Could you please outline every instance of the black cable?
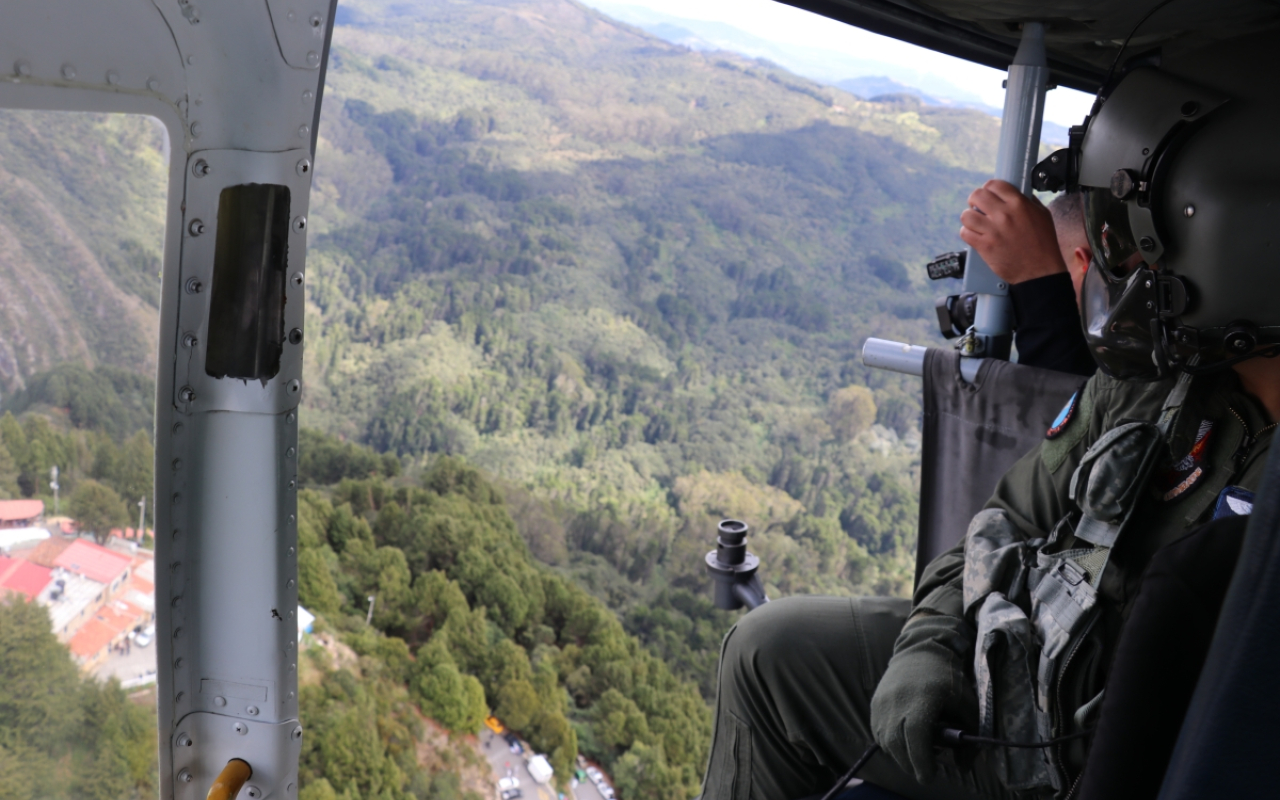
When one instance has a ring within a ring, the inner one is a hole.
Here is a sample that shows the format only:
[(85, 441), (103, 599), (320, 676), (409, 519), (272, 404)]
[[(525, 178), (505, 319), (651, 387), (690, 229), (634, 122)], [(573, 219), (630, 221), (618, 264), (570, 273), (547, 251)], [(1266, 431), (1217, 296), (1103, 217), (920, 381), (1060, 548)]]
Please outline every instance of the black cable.
[(847, 785), (866, 764), (871, 758), (881, 748), (877, 743), (873, 743), (854, 764), (824, 796), (821, 800), (833, 800)]
[(1129, 46), (1130, 42), (1141, 26), (1147, 22), (1149, 18), (1162, 8), (1174, 1), (1172, 0), (1161, 0), (1144, 15), (1134, 26), (1126, 37), (1120, 49), (1117, 53), (1102, 85), (1104, 89), (1110, 85), (1111, 80), (1123, 54)]
[(1091, 728), (1083, 731), (1055, 738), (1042, 742), (1033, 743), (1012, 741), (974, 735), (957, 729), (943, 729), (940, 734), (941, 744), (952, 747), (969, 745), (1026, 749), (1041, 749), (1065, 742), (1086, 737), (1093, 733), (1095, 729)]
[(1280, 355), (1280, 343), (1263, 347), (1246, 354), (1203, 366), (1190, 364), (1174, 366), (1178, 369), (1196, 377), (1216, 372), (1257, 357), (1274, 358)]

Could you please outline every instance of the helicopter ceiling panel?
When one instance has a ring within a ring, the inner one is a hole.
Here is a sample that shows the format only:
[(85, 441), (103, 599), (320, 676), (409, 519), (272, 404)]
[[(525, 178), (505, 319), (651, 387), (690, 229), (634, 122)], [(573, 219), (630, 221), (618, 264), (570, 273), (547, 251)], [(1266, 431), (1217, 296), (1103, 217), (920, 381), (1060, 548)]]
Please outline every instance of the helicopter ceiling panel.
[(1020, 23), (1036, 20), (1047, 24), (1046, 45), (1055, 82), (1091, 93), (1099, 88), (1123, 41), (1144, 16), (1155, 10), (1130, 42), (1129, 54), (1138, 54), (1160, 46), (1166, 54), (1187, 52), (1218, 42), (1280, 27), (1280, 6), (1265, 0), (1222, 0), (1212, 3), (1172, 0), (1158, 9), (1161, 0), (884, 0), (776, 0), (784, 3), (904, 41), (1005, 70), (1017, 48)]

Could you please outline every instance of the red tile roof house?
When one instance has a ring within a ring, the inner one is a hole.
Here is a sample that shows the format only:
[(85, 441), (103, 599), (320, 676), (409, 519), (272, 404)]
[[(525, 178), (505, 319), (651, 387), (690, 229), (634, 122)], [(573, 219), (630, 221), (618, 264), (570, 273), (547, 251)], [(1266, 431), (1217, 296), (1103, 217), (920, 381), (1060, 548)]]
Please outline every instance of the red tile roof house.
[(104, 598), (108, 599), (119, 590), (131, 574), (132, 560), (129, 556), (118, 553), (96, 544), (82, 539), (73, 542), (54, 559), (54, 566), (105, 585), (107, 587)]
[(44, 504), (42, 500), (35, 499), (31, 500), (0, 500), (0, 528), (21, 528), (37, 526), (44, 513)]
[(131, 559), (132, 573), (115, 598), (106, 603), (69, 638), (67, 644), (75, 659), (85, 673), (91, 673), (111, 657), (111, 648), (122, 643), (132, 630), (154, 621), (154, 560), (149, 552), (143, 551)]
[(52, 570), (29, 562), (20, 558), (12, 558), (0, 553), (0, 601), (14, 595), (21, 595), (28, 602), (34, 599), (51, 582)]
[(67, 644), (75, 660), (85, 672), (91, 671), (110, 656), (110, 648), (123, 642), (133, 628), (145, 619), (143, 611), (123, 601), (112, 601), (99, 608), (93, 618), (84, 623), (70, 639)]
[(98, 609), (122, 589), (132, 572), (132, 559), (80, 538), (70, 542), (53, 537), (25, 554), (28, 560), (53, 568), (52, 582), (36, 599), (49, 609), (54, 633), (65, 642), (75, 635), (81, 626), (93, 619)]
[(106, 587), (98, 582), (58, 567), (52, 570), (51, 581), (35, 600), (49, 610), (52, 629), (59, 641), (66, 643), (85, 622), (92, 618), (105, 599)]

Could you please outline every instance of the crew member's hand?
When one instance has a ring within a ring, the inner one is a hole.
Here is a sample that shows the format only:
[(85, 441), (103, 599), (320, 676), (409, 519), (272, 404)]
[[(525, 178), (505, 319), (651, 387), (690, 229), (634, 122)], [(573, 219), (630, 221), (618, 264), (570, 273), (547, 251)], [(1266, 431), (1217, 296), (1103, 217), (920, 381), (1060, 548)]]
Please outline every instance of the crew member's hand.
[(1060, 251), (1053, 220), (1047, 208), (1037, 200), (1026, 196), (1008, 182), (992, 179), (973, 192), (968, 199), (969, 208), (961, 214), (960, 238), (978, 252), (997, 275), (1010, 285), (1068, 270)]
[(910, 643), (904, 648), (902, 638), (873, 696), (871, 704), (871, 728), (876, 741), (901, 768), (922, 784), (930, 784), (936, 776), (935, 744), (940, 729), (945, 726), (973, 730), (976, 722), (976, 696), (971, 687), (966, 687), (962, 660), (954, 648), (959, 642), (955, 625), (961, 621), (946, 617), (928, 617), (908, 623), (913, 630), (904, 638)]

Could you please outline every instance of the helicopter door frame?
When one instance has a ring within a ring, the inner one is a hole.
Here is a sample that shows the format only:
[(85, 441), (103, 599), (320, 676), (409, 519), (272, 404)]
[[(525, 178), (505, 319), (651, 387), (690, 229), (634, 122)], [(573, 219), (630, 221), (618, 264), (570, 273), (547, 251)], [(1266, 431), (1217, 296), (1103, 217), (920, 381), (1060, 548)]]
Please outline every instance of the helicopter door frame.
[[(156, 590), (160, 795), (165, 800), (202, 798), (232, 757), (252, 766), (246, 797), (296, 797), (302, 729), (298, 722), (296, 517), (297, 411), (301, 393), (307, 211), (324, 77), (337, 0), (235, 0), (198, 6), (195, 2), (44, 0), (0, 7), (0, 108), (139, 114), (161, 121), (171, 143), (163, 261), (155, 416)], [(210, 367), (210, 341), (217, 357)]]
[[(1038, 160), (1041, 126), (1051, 72), (1046, 58), (1044, 22), (1023, 22), (1021, 43), (1009, 67), (1000, 136), (997, 152), (995, 177), (1013, 184), (1025, 194), (1030, 192), (1033, 170)], [(962, 291), (977, 293), (977, 301), (974, 325), (959, 341), (962, 376), (972, 382), (982, 358), (1008, 359), (1012, 340), (1013, 316), (1008, 285), (995, 274), (976, 250), (968, 248)], [(862, 355), (864, 366), (923, 376), (925, 347), (870, 337), (863, 345)]]

